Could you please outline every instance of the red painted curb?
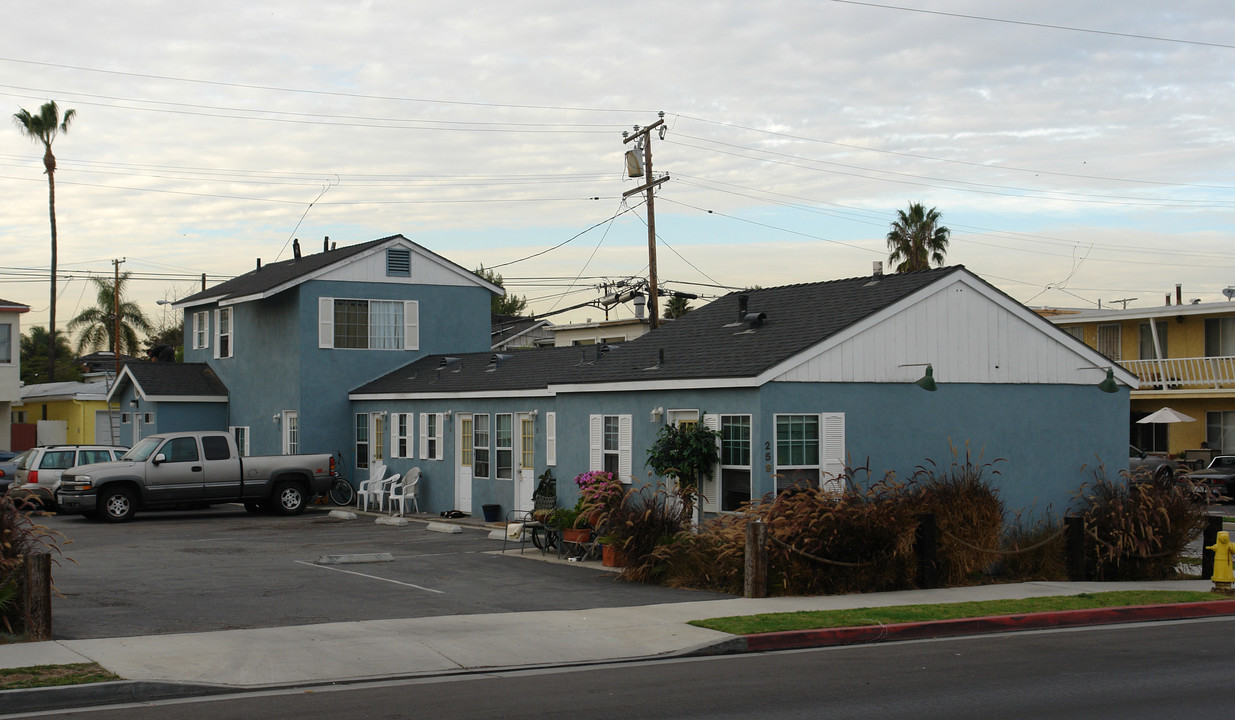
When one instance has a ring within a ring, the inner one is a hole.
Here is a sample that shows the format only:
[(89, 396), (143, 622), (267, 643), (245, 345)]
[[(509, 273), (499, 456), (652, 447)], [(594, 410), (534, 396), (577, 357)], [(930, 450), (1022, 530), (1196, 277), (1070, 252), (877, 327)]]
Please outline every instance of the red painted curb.
[(1020, 614), (881, 625), (762, 633), (745, 636), (747, 651), (752, 652), (799, 648), (832, 646), (1037, 629), (1103, 625), (1158, 620), (1186, 619), (1216, 616), (1235, 615), (1235, 600), (1218, 600), (1193, 603), (1161, 604)]

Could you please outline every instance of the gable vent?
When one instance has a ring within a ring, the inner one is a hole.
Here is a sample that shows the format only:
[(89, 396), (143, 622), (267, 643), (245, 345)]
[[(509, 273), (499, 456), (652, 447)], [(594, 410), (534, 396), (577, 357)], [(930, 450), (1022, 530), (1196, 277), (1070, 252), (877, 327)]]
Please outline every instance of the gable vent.
[(398, 277), (410, 277), (410, 250), (403, 248), (391, 248), (387, 250), (386, 258), (387, 262), (387, 276)]

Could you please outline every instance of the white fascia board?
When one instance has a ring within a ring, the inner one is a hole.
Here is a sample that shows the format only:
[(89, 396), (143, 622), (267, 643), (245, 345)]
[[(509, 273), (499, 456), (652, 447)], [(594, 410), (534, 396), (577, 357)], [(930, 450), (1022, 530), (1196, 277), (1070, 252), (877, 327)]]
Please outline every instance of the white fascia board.
[(484, 392), (479, 391), (459, 392), (425, 393), (376, 393), (372, 394), (350, 393), (347, 399), (355, 401), (427, 400), (482, 399), (553, 397), (556, 393), (543, 388), (538, 389)]
[(576, 393), (592, 393), (648, 391), (699, 390), (759, 387), (763, 383), (754, 377), (737, 377), (733, 378), (704, 378), (687, 380), (677, 379), (654, 380), (618, 383), (587, 383), (560, 385), (551, 385), (550, 389), (559, 394)]
[(140, 397), (145, 397), (139, 384), (126, 365), (121, 370), (106, 397), (108, 403), (113, 402), (113, 398), (121, 387), (127, 376), (127, 381), (134, 385), (136, 395)]
[(175, 302), (170, 306), (175, 310), (179, 310), (210, 305), (220, 302), (222, 295), (217, 295), (209, 297), (200, 298), (192, 302)]
[(1149, 308), (1141, 308), (1125, 310), (1086, 310), (1078, 313), (1045, 317), (1052, 324), (1065, 324), (1113, 322), (1180, 316), (1203, 315), (1226, 315), (1235, 314), (1235, 304), (1228, 302), (1214, 302), (1191, 305), (1166, 305)]

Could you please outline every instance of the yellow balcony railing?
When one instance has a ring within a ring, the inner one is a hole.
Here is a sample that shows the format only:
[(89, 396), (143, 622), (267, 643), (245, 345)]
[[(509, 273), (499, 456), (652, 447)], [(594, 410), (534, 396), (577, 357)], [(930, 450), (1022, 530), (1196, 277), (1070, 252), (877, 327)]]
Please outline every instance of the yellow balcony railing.
[(1119, 363), (1140, 377), (1139, 390), (1191, 390), (1235, 388), (1235, 357), (1223, 356), (1138, 360), (1126, 360)]

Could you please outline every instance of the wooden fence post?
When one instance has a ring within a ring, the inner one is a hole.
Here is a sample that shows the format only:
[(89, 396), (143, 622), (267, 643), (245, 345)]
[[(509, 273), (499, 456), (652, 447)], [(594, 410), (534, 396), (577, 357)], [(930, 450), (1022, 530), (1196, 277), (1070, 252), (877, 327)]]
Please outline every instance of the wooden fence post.
[(744, 598), (767, 598), (767, 572), (768, 568), (767, 525), (760, 520), (756, 520), (748, 523), (746, 527), (745, 550), (745, 557)]
[(1086, 542), (1083, 517), (1074, 515), (1065, 517), (1065, 549), (1067, 573), (1069, 581), (1086, 581), (1086, 561), (1085, 550)]
[(24, 575), (22, 587), (23, 610), (28, 623), (26, 630), (30, 640), (40, 641), (52, 639), (51, 572), (51, 553), (27, 554), (23, 563)]
[(935, 513), (923, 513), (918, 516), (918, 524), (915, 537), (915, 553), (917, 557), (917, 583), (920, 588), (926, 589), (939, 587), (938, 536), (937, 519)]
[[(1218, 532), (1222, 531), (1223, 523), (1223, 517), (1210, 515), (1207, 520), (1203, 534), (1202, 549), (1216, 544)], [(1212, 579), (1214, 573), (1215, 555), (1214, 550), (1203, 549), (1201, 572), (1201, 578), (1207, 580)]]

